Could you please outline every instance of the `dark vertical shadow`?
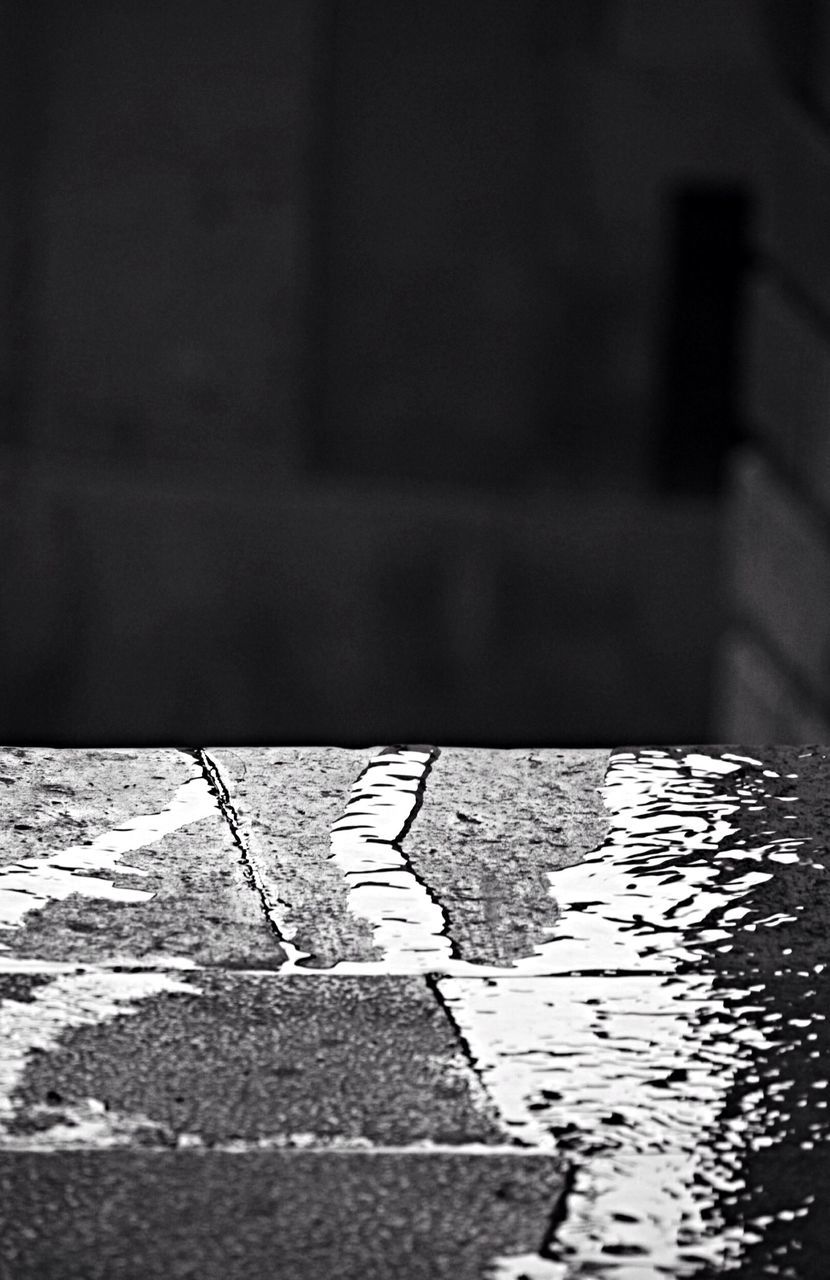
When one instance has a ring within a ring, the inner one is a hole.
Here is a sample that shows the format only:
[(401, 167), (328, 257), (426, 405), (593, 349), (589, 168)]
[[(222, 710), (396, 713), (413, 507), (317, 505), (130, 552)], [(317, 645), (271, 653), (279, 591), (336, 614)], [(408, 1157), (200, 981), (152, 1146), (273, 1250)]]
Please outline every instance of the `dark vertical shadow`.
[(666, 215), (669, 246), (668, 293), (663, 317), (662, 372), (658, 395), (658, 436), (656, 448), (656, 482), (666, 492), (713, 493), (718, 487), (724, 457), (741, 436), (736, 402), (738, 345), (742, 289), (747, 264), (750, 200), (744, 187), (694, 184), (681, 187), (670, 193)]

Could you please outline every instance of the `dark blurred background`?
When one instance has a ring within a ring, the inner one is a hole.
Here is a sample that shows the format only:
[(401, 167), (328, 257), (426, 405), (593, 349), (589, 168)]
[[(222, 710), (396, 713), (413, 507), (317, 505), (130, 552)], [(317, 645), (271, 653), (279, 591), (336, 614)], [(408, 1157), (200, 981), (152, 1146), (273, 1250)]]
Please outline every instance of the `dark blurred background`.
[(830, 701), (830, 22), (822, 0), (285, 0), (0, 0), (0, 318), (2, 578), (0, 582), (0, 737), (21, 742), (365, 742), (393, 739), (502, 744), (811, 739), (827, 732)]

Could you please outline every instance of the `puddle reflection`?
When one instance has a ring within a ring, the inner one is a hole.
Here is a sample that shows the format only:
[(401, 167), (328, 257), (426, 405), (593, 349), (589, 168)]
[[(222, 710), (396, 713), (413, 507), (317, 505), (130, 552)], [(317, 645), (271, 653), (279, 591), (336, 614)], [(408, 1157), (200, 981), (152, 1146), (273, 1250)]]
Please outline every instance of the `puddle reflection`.
[[(340, 961), (337, 972), (429, 972), (509, 1133), (517, 1143), (567, 1154), (573, 1175), (563, 1214), (536, 1255), (495, 1259), (491, 1280), (637, 1280), (734, 1274), (810, 1278), (825, 1272), (804, 1270), (804, 1242), (817, 1232), (812, 1183), (829, 1173), (823, 1060), (827, 1046), (823, 962), (816, 958), (827, 929), (809, 913), (826, 895), (826, 872), (809, 839), (799, 835), (797, 778), (748, 755), (660, 750), (617, 751), (611, 757), (604, 790), (611, 828), (605, 841), (578, 864), (548, 875), (559, 914), (549, 939), (508, 967), (471, 963), (458, 955), (440, 905), (401, 851), (401, 843), (420, 805), (434, 753), (399, 747), (376, 755), (355, 785), (332, 835), (331, 855), (345, 875), (351, 909), (373, 925), (379, 960)], [(797, 1166), (781, 1176), (782, 1152), (798, 1152)]]
[[(825, 1109), (826, 995), (821, 963), (800, 970), (786, 958), (803, 954), (804, 907), (823, 890), (824, 867), (812, 860), (809, 844), (770, 824), (770, 810), (796, 799), (759, 760), (646, 750), (613, 755), (605, 788), (612, 828), (603, 846), (579, 865), (550, 875), (562, 912), (556, 936), (538, 950), (558, 977), (441, 978), (440, 987), (509, 1126), (521, 1141), (569, 1153), (575, 1172), (562, 1223), (542, 1248), (535, 1271), (525, 1258), (500, 1258), (493, 1264), (493, 1279), (605, 1277), (616, 1280), (734, 1274), (808, 1277), (824, 1271), (801, 1270), (815, 1179), (826, 1177), (828, 1128)], [(798, 1174), (781, 1175), (781, 1149), (798, 1152)]]

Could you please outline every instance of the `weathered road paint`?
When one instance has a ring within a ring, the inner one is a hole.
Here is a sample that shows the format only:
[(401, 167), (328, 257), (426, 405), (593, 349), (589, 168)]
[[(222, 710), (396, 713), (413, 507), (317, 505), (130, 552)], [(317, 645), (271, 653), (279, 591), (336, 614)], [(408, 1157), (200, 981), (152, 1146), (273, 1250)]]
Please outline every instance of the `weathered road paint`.
[(193, 971), (200, 967), (191, 957), (148, 953), (136, 960), (120, 957), (93, 963), (82, 963), (6, 955), (0, 953), (0, 975), (49, 975), (91, 973), (159, 971)]
[(289, 957), (281, 972), (322, 972), (347, 975), (432, 973), (457, 969), (445, 909), (416, 874), (400, 845), (418, 811), (432, 764), (439, 754), (436, 748), (399, 747), (388, 747), (372, 757), (353, 784), (344, 809), (331, 828), (329, 858), (343, 874), (350, 912), (371, 926), (373, 943), (381, 954), (376, 961), (341, 961), (324, 971), (305, 965), (308, 955), (281, 938)]
[(416, 814), (436, 752), (391, 747), (372, 759), (353, 786), (344, 813), (332, 826), (330, 857), (341, 870), (348, 884), (350, 910), (372, 924), (374, 945), (380, 949), (390, 970), (417, 956), (426, 968), (441, 967), (452, 955), (446, 912), (414, 872), (399, 845)]
[(509, 749), (452, 747), (443, 749), (428, 776), (424, 802), (403, 846), (418, 875), (446, 908), (451, 921), (450, 932), (458, 959), (508, 970), (519, 960), (536, 955), (536, 947), (551, 937), (557, 925), (558, 906), (550, 892), (550, 874), (575, 863), (603, 842), (609, 827), (601, 792), (611, 754), (606, 750)]
[[(728, 1223), (722, 1207), (738, 1198), (748, 1145), (768, 1138), (769, 1116), (750, 1102), (726, 1120), (723, 1108), (760, 1057), (774, 1049), (775, 1012), (755, 1003), (764, 984), (725, 986), (711, 959), (730, 955), (736, 935), (798, 923), (795, 911), (766, 913), (753, 906), (753, 894), (785, 868), (805, 861), (805, 842), (771, 830), (751, 844), (740, 838), (735, 819), (742, 808), (764, 810), (764, 778), (778, 776), (750, 756), (615, 752), (604, 788), (612, 827), (606, 840), (579, 864), (550, 874), (550, 889), (562, 913), (550, 939), (509, 966), (479, 965), (456, 958), (446, 916), (397, 848), (410, 819), (415, 791), (425, 785), (428, 761), (377, 757), (356, 784), (343, 816), (333, 827), (332, 848), (350, 883), (350, 906), (371, 922), (386, 955), (376, 962), (339, 962), (336, 972), (440, 973), (437, 988), (480, 1069), (490, 1096), (517, 1139), (538, 1149), (567, 1150), (575, 1161), (569, 1210), (547, 1257), (498, 1258), (493, 1276), (608, 1277), (691, 1276), (703, 1265), (732, 1270), (759, 1236), (752, 1219)], [(783, 1214), (808, 1211), (798, 1205), (784, 1207)]]
[[(25, 975), (0, 981), (6, 1015), (0, 1046), (0, 1060), (7, 1058), (7, 1127), (0, 1148), (49, 1150), (51, 1145), (122, 1145), (131, 1124), (139, 1145), (171, 1150), (181, 1146), (200, 1146), (206, 1150), (302, 1149), (319, 1144), (328, 1149), (372, 1149), (376, 1146), (427, 1151), (434, 1147), (503, 1148), (511, 1145), (434, 996), (421, 979), (281, 977), (208, 969), (195, 974), (160, 975), (108, 974), (50, 977)], [(118, 999), (139, 992), (143, 997), (126, 1018), (118, 1016)]]
[[(401, 846), (426, 794), (430, 772), (441, 753), (435, 748), (389, 747), (372, 757), (351, 788), (344, 810), (331, 826), (329, 859), (342, 871), (350, 911), (371, 926), (374, 944), (380, 953), (376, 960), (340, 960), (323, 971), (308, 963), (308, 956), (281, 937), (289, 958), (280, 971), (350, 975), (436, 973), (478, 977), (501, 976), (507, 973), (546, 973), (562, 971), (559, 956), (543, 944), (536, 947), (533, 955), (519, 958), (509, 967), (459, 959), (445, 907), (422, 878)], [(267, 885), (262, 886), (263, 897), (268, 895)], [(275, 923), (281, 918), (274, 912)]]
[[(359, 897), (367, 907), (369, 890), (388, 895), (388, 916), (414, 912), (417, 897), (430, 925), (419, 932), (410, 924), (413, 947), (395, 946), (400, 972), (431, 972), (446, 964), (452, 971), (484, 973), (487, 965), (499, 972), (548, 936), (556, 921), (557, 905), (548, 892), (548, 871), (571, 863), (602, 840), (608, 825), (599, 792), (609, 756), (607, 751), (445, 749), (429, 768), (425, 803), (410, 831), (396, 837), (400, 850), (385, 865), (399, 871), (397, 893), (387, 881), (354, 894), (355, 882), (333, 856), (332, 834), (352, 803), (355, 780), (368, 768), (378, 778), (384, 755), (337, 748), (212, 748), (204, 752), (228, 798), (228, 811), (270, 922), (295, 964), (307, 972), (389, 973), (370, 915), (353, 909)], [(402, 823), (417, 779), (405, 776), (408, 768), (421, 770), (425, 761), (410, 760), (401, 770), (388, 769), (388, 782), (397, 771)], [(451, 945), (442, 936), (436, 902), (451, 916)], [(429, 749), (407, 745), (393, 750), (427, 753)], [(392, 827), (379, 837), (396, 842)], [(368, 850), (381, 859), (383, 848)]]
[[(0, 1137), (8, 1144), (7, 1126), (16, 1109), (12, 1096), (22, 1077), (31, 1053), (53, 1050), (68, 1029), (94, 1025), (135, 1013), (140, 1001), (164, 992), (198, 994), (200, 989), (161, 972), (111, 973), (98, 971), (80, 974), (62, 975), (34, 990), (31, 1001), (4, 999), (0, 1005)], [(84, 1113), (74, 1116), (71, 1126), (50, 1126), (49, 1146), (58, 1146), (64, 1141), (83, 1144), (109, 1145), (109, 1141), (129, 1142), (134, 1135), (135, 1126), (115, 1126), (102, 1106), (95, 1107), (93, 1100)]]
[(5, 895), (6, 907), (25, 927), (7, 926), (0, 935), (0, 972), (13, 972), (20, 961), (88, 968), (113, 966), (175, 968), (184, 963), (275, 969), (285, 958), (255, 894), (228, 817), (193, 751), (150, 748), (127, 752), (92, 749), (51, 751), (39, 748), (0, 750), (0, 883), (16, 886)]
[(156, 842), (178, 829), (216, 813), (216, 802), (203, 778), (193, 778), (179, 787), (169, 804), (157, 813), (139, 815), (114, 829), (101, 834), (87, 844), (72, 846), (44, 857), (28, 858), (0, 867), (0, 928), (10, 929), (20, 927), (27, 912), (43, 908), (52, 900), (62, 900), (73, 894), (124, 903), (148, 902), (153, 895), (143, 890), (117, 887), (100, 873), (117, 870), (119, 875), (144, 876), (146, 872), (120, 862), (124, 855)]
[[(783, 836), (743, 842), (732, 819), (744, 805), (763, 810), (764, 778), (760, 767), (726, 792), (722, 782), (740, 767), (728, 759), (654, 752), (615, 754), (606, 785), (613, 826), (605, 845), (581, 864), (554, 877), (553, 892), (562, 883), (561, 933), (544, 950), (560, 957), (558, 978), (440, 979), (440, 988), (477, 1061), (490, 1094), (515, 1134), (537, 1147), (553, 1145), (571, 1155), (575, 1174), (563, 1220), (537, 1273), (527, 1269), (526, 1259), (498, 1258), (492, 1277), (608, 1277), (617, 1280), (694, 1276), (707, 1265), (719, 1273), (740, 1267), (749, 1247), (763, 1242), (757, 1195), (746, 1172), (753, 1146), (796, 1142), (802, 1134), (768, 1099), (761, 1062), (766, 1062), (769, 1089), (793, 1062), (784, 1055), (799, 1046), (780, 1044), (779, 1024), (788, 1003), (740, 970), (729, 975), (728, 962), (737, 935), (798, 921), (794, 911), (768, 915), (751, 901), (751, 892), (781, 872), (780, 857), (812, 864), (806, 843)], [(824, 1020), (823, 1001), (805, 973), (796, 992), (802, 1002), (798, 1020), (814, 1037)], [(801, 1048), (803, 1078), (791, 1105), (810, 1106), (823, 1079), (821, 1067)], [(783, 1204), (781, 1217), (807, 1215), (806, 1203)], [(808, 1141), (828, 1140), (830, 1128), (819, 1120)], [(744, 874), (745, 860), (770, 869)]]
[[(499, 1279), (692, 1277), (704, 1266), (719, 1273), (741, 1267), (774, 1225), (810, 1219), (809, 1191), (760, 1212), (755, 1155), (795, 1146), (808, 1154), (827, 1141), (821, 1063), (826, 1044), (822, 964), (796, 970), (793, 947), (808, 899), (787, 889), (777, 900), (766, 889), (806, 870), (820, 883), (824, 864), (813, 860), (808, 842), (785, 831), (797, 818), (798, 795), (771, 794), (778, 774), (753, 757), (729, 753), (615, 752), (606, 782), (611, 834), (578, 865), (549, 872), (550, 896), (561, 912), (548, 937), (507, 966), (459, 960), (446, 913), (402, 847), (435, 755), (430, 750), (398, 747), (372, 759), (332, 823), (329, 866), (337, 869), (350, 914), (367, 925), (380, 954), (376, 960), (343, 960), (324, 970), (305, 965), (308, 953), (283, 941), (289, 960), (283, 974), (427, 974), (508, 1127), (526, 1151), (567, 1153), (574, 1169), (565, 1215), (535, 1255), (501, 1255), (490, 1270)], [(69, 1127), (94, 1141), (119, 1143), (142, 1116), (103, 1120), (92, 1098)], [(48, 869), (80, 883), (92, 846), (79, 846), (47, 859), (27, 859), (9, 871)], [(747, 944), (761, 937), (781, 937), (781, 970), (759, 972)], [(263, 902), (275, 927), (291, 919), (292, 903), (277, 903), (263, 878)], [(769, 812), (750, 839), (743, 839), (740, 815)], [(101, 869), (111, 869), (127, 848), (97, 846)], [(285, 1142), (302, 1147), (313, 1135), (290, 1134)], [(102, 968), (77, 976), (99, 982)]]

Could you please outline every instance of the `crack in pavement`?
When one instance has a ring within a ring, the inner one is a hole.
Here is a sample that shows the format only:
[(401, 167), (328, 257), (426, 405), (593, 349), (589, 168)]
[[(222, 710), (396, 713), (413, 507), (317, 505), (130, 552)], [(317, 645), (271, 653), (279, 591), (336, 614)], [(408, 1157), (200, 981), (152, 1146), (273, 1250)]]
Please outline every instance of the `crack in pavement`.
[[(804, 1051), (802, 1040), (816, 1041), (825, 1018), (814, 973), (757, 968), (754, 947), (765, 955), (764, 933), (792, 930), (793, 948), (805, 940), (803, 917), (824, 870), (806, 838), (774, 819), (775, 806), (799, 803), (786, 779), (754, 758), (673, 748), (614, 752), (604, 790), (612, 819), (610, 834), (577, 864), (548, 874), (562, 912), (553, 937), (507, 967), (461, 961), (446, 909), (401, 846), (422, 807), (437, 748), (393, 746), (374, 755), (353, 783), (331, 832), (331, 858), (342, 872), (350, 910), (372, 925), (381, 960), (339, 962), (325, 971), (305, 967), (306, 953), (291, 945), (290, 907), (262, 876), (217, 763), (202, 749), (191, 750), (287, 962), (273, 972), (312, 976), (420, 974), (448, 1023), (462, 1068), (499, 1121), (510, 1152), (556, 1155), (568, 1163), (566, 1190), (555, 1202), (537, 1254), (495, 1258), (492, 1277), (617, 1275), (621, 1257), (688, 1276), (702, 1258), (725, 1269), (737, 1268), (764, 1234), (747, 1171), (748, 1151), (796, 1141), (805, 1152), (825, 1140), (826, 1124), (810, 1120), (808, 1089), (825, 1089), (819, 1049)], [(799, 1059), (799, 1079), (778, 1081), (784, 1050)], [(782, 1222), (809, 1212), (800, 1206), (779, 1211)], [(292, 1135), (287, 1145), (303, 1148), (306, 1135)], [(763, 1078), (768, 1098), (751, 1090)]]
[(435, 747), (413, 747), (390, 745), (371, 758), (351, 788), (343, 814), (332, 823), (330, 859), (340, 868), (347, 883), (350, 911), (373, 926), (373, 944), (382, 951), (387, 967), (418, 959), (417, 967), (423, 971), (422, 957), (429, 957), (431, 962), (458, 958), (457, 948), (449, 935), (449, 919), (443, 904), (420, 875), (403, 849), (403, 843), (422, 807), (430, 772), (441, 751)]
[(284, 917), (291, 905), (277, 896), (272, 896), (254, 860), (242, 834), (240, 823), (227, 786), (216, 763), (203, 748), (183, 749), (195, 759), (201, 768), (204, 779), (227, 827), (233, 842), (240, 854), (240, 861), (247, 880), (259, 898), (266, 919), (278, 943), (290, 962), (302, 954), (293, 947), (290, 940), (291, 929)]

